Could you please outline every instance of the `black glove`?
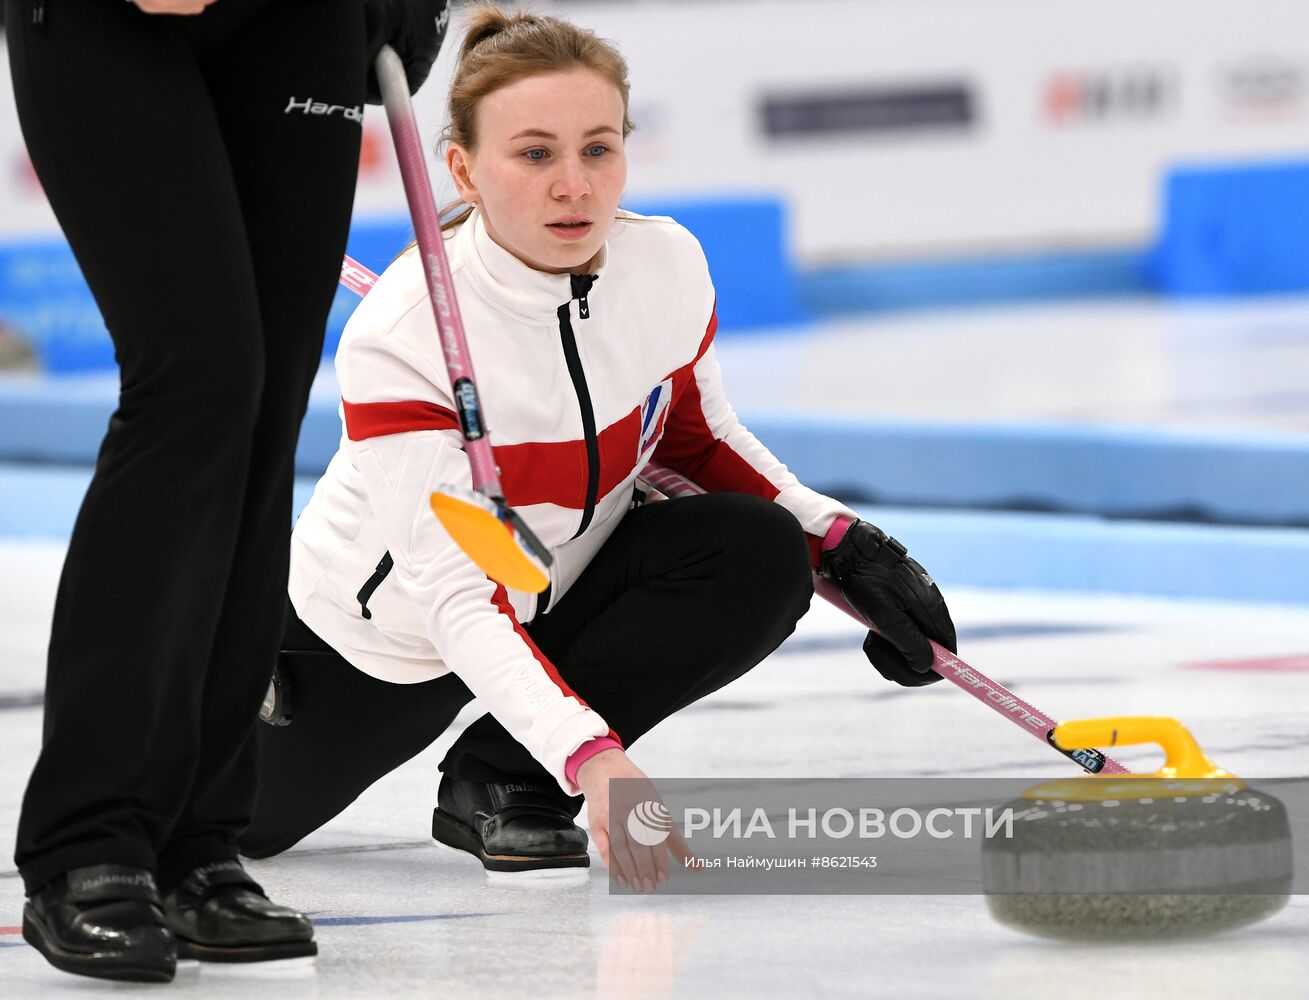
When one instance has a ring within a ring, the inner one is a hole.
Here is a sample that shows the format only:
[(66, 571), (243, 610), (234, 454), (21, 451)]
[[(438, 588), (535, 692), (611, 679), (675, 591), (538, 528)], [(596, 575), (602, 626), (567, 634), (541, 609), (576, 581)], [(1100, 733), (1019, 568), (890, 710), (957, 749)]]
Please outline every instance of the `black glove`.
[(403, 64), (411, 94), (416, 93), (426, 79), (437, 56), (448, 25), (447, 0), (365, 0), (365, 14), (368, 60), (366, 103), (377, 105), (383, 104), (375, 69), (375, 61), (383, 46), (389, 44), (398, 54)]
[(820, 573), (835, 580), (848, 603), (883, 634), (870, 631), (862, 647), (868, 660), (884, 677), (904, 686), (921, 686), (941, 680), (941, 676), (930, 669), (935, 657), (927, 639), (933, 639), (953, 652), (957, 652), (956, 630), (942, 595), (928, 573), (913, 559), (908, 557), (904, 546), (871, 524), (860, 520), (851, 523), (840, 543), (822, 555)]

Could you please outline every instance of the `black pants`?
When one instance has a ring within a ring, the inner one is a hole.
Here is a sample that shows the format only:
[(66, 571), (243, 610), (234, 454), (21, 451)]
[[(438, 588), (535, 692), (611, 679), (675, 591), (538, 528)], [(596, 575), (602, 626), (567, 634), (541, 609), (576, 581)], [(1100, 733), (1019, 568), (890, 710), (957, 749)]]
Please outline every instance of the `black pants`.
[[(366, 77), (361, 0), (221, 0), (197, 17), (148, 15), (122, 0), (7, 0), (8, 39), (20, 120), (32, 161), (107, 323), (121, 370), (121, 393), (71, 540), (57, 596), (48, 665), (43, 746), (23, 803), (15, 857), (30, 893), (72, 866), (112, 862), (154, 869), (165, 888), (198, 863), (235, 856), (235, 835), (248, 824), (253, 794), (253, 724), (281, 634), (295, 445), (321, 346), (349, 224), (362, 126), (342, 110), (361, 105)], [(338, 111), (309, 115), (289, 106), (308, 97)]]
[[(743, 495), (710, 495), (661, 502), (631, 511), (554, 611), (531, 622), (526, 629), (574, 691), (603, 716), (628, 748), (661, 720), (741, 676), (773, 651), (792, 631), (813, 594), (806, 541), (794, 516), (776, 504)], [(373, 782), (422, 751), (438, 738), (473, 695), (454, 674), (410, 686), (383, 682), (356, 670), (290, 614), (282, 660), (293, 681), (293, 723), (285, 727), (259, 726), (259, 791), (253, 823), (241, 840), (242, 853), (259, 858), (283, 851), (339, 813)], [(448, 779), (481, 781), (519, 778), (554, 784), (554, 779), (488, 714), (462, 732), (440, 766)]]

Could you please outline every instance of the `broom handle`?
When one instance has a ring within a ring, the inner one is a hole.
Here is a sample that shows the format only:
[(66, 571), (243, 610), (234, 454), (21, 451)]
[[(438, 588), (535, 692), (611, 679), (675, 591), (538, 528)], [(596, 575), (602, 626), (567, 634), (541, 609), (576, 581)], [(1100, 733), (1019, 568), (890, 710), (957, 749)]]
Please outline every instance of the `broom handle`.
[(385, 45), (377, 57), (376, 69), (404, 187), (436, 319), (443, 354), (466, 443), (465, 448), (471, 467), (473, 490), (485, 496), (502, 501), (503, 492), (497, 472), (474, 379), (473, 368), (455, 292), (453, 278), (445, 252), (440, 223), (403, 65), (398, 55)]

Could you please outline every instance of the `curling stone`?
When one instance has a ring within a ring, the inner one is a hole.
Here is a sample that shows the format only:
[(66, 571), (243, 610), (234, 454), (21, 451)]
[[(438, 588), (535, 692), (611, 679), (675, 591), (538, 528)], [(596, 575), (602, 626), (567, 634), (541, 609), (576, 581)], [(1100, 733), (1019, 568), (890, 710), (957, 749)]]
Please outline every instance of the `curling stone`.
[(994, 836), (983, 842), (983, 885), (992, 915), (1003, 924), (1035, 935), (1066, 940), (1140, 940), (1199, 936), (1247, 925), (1275, 913), (1288, 901), (1292, 872), (1291, 838), (1283, 803), (1216, 766), (1177, 719), (1141, 717), (1081, 720), (1057, 726), (1053, 740), (1066, 750), (1114, 745), (1159, 743), (1167, 754), (1164, 768), (1152, 774), (1089, 776), (1041, 784), (1006, 806), (1013, 810), (1012, 837)]

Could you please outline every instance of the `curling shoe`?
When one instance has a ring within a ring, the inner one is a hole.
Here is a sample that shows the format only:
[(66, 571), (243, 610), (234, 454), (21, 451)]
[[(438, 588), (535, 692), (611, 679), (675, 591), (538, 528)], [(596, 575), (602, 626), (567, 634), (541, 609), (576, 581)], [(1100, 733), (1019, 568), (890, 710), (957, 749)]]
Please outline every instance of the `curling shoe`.
[(318, 954), (311, 922), (298, 911), (272, 903), (258, 884), (247, 874), (239, 861), (233, 859), (214, 862), (192, 869), (164, 899), (164, 917), (177, 940), (178, 957), (210, 962), (245, 963), (304, 957)]
[(552, 869), (583, 869), (589, 867), (586, 833), (575, 825), (568, 801), (556, 786), (524, 781), (496, 782), (467, 782), (443, 778), (438, 789), (438, 805), (433, 814), (432, 835), (437, 841), (476, 856), (488, 872), (528, 872)]
[(66, 972), (103, 979), (139, 982), (168, 982), (174, 979), (178, 945), (165, 923), (160, 898), (153, 875), (145, 869), (112, 864), (103, 864), (69, 870), (33, 895), (23, 908), (23, 937), (55, 967)]

